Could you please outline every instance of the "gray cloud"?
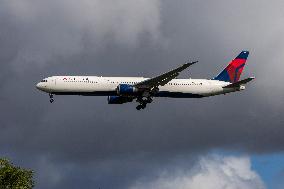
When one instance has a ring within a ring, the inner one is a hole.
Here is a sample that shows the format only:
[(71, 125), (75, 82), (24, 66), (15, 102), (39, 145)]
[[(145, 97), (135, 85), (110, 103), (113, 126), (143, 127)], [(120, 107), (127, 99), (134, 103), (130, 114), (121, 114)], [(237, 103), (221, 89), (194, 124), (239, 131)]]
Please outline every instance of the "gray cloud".
[(10, 1), (2, 1), (1, 7), (3, 14), (12, 26), (17, 31), (15, 35), (20, 38), (17, 45), (19, 45), (18, 51), (13, 61), (14, 66), (20, 70), (28, 66), (32, 66), (45, 64), (56, 57), (68, 57), (74, 55), (78, 55), (87, 49), (89, 42), (93, 49), (92, 52), (99, 52), (104, 49), (107, 44), (112, 43), (118, 43), (131, 48), (136, 47), (141, 34), (146, 33), (151, 40), (159, 40), (159, 29), (160, 23), (159, 12), (159, 1), (124, 1), (120, 2), (114, 1), (96, 1), (84, 0), (79, 2), (66, 0), (56, 1), (52, 0), (47, 2), (31, 0), (25, 0), (20, 2)]
[[(17, 162), (37, 169), (38, 188), (75, 188), (83, 183), (102, 185), (106, 188), (112, 188), (114, 182), (117, 188), (124, 188), (138, 178), (150, 175), (146, 168), (154, 172), (171, 163), (170, 159), (181, 154), (192, 154), (192, 167), (196, 155), (214, 149), (245, 151), (249, 153), (266, 153), (283, 151), (283, 85), (282, 62), (284, 49), (282, 35), (284, 27), (280, 24), (283, 20), (282, 1), (271, 3), (264, 1), (183, 1), (122, 1), (64, 1), (25, 1), (1, 1), (0, 6), (0, 80), (1, 125), (0, 140), (1, 154), (8, 154)], [(134, 111), (135, 104), (112, 106), (106, 104), (106, 97), (56, 97), (56, 103), (51, 105), (48, 101), (48, 96), (36, 90), (34, 86), (37, 81), (47, 76), (72, 74), (77, 75), (152, 76), (172, 68), (189, 59), (197, 59), (201, 62), (184, 73), (181, 77), (204, 78), (212, 78), (242, 49), (250, 50), (251, 54), (243, 77), (254, 75), (258, 78), (248, 86), (247, 90), (239, 93), (202, 99), (157, 99), (143, 112)], [(95, 175), (92, 179), (88, 175)], [(69, 181), (76, 181), (77, 185)], [(178, 165), (184, 166), (185, 162)]]

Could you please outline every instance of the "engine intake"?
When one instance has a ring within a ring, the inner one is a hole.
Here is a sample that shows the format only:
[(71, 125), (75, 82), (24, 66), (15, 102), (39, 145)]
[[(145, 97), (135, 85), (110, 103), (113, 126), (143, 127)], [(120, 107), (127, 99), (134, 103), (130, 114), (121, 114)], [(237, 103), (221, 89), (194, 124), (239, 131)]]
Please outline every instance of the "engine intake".
[(122, 103), (132, 102), (133, 99), (129, 97), (117, 96), (108, 96), (108, 104), (124, 104)]

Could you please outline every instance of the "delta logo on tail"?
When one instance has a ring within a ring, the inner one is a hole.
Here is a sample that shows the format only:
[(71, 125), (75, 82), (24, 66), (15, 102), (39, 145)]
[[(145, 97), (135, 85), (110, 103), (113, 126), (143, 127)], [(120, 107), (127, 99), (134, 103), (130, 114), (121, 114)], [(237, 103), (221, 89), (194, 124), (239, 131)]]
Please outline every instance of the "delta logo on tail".
[(249, 54), (249, 51), (242, 51), (235, 59), (230, 62), (230, 64), (216, 77), (212, 79), (222, 81), (234, 83), (238, 81), (240, 77), (246, 62), (247, 58)]

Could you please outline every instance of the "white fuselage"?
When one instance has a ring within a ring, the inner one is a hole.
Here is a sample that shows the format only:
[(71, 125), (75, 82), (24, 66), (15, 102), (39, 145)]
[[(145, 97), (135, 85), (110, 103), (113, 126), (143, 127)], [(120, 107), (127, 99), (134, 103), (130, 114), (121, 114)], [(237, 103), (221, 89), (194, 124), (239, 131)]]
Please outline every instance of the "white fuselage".
[[(37, 84), (37, 88), (43, 91), (51, 94), (64, 95), (75, 95), (98, 96), (106, 96), (117, 95), (117, 88), (119, 84), (124, 84), (135, 85), (135, 84), (148, 79), (149, 78), (137, 77), (110, 77), (88, 76), (53, 76), (47, 78), (43, 80)], [(159, 86), (159, 92), (154, 96), (159, 97), (188, 98), (194, 98), (212, 96), (242, 90), (244, 89), (244, 86), (237, 88), (222, 88), (230, 83), (222, 81), (215, 80), (199, 79), (174, 79), (170, 81), (170, 82), (163, 86)]]

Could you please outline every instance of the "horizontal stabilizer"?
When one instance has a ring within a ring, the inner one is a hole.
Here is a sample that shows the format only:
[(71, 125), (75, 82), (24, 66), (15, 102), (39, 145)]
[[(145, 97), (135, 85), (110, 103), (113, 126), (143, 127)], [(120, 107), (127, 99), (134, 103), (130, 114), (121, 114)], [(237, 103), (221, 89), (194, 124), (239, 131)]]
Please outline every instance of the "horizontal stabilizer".
[(223, 87), (224, 88), (233, 88), (240, 87), (240, 86), (249, 82), (253, 80), (254, 79), (256, 78), (254, 77), (249, 77), (249, 78), (242, 80), (236, 82)]

